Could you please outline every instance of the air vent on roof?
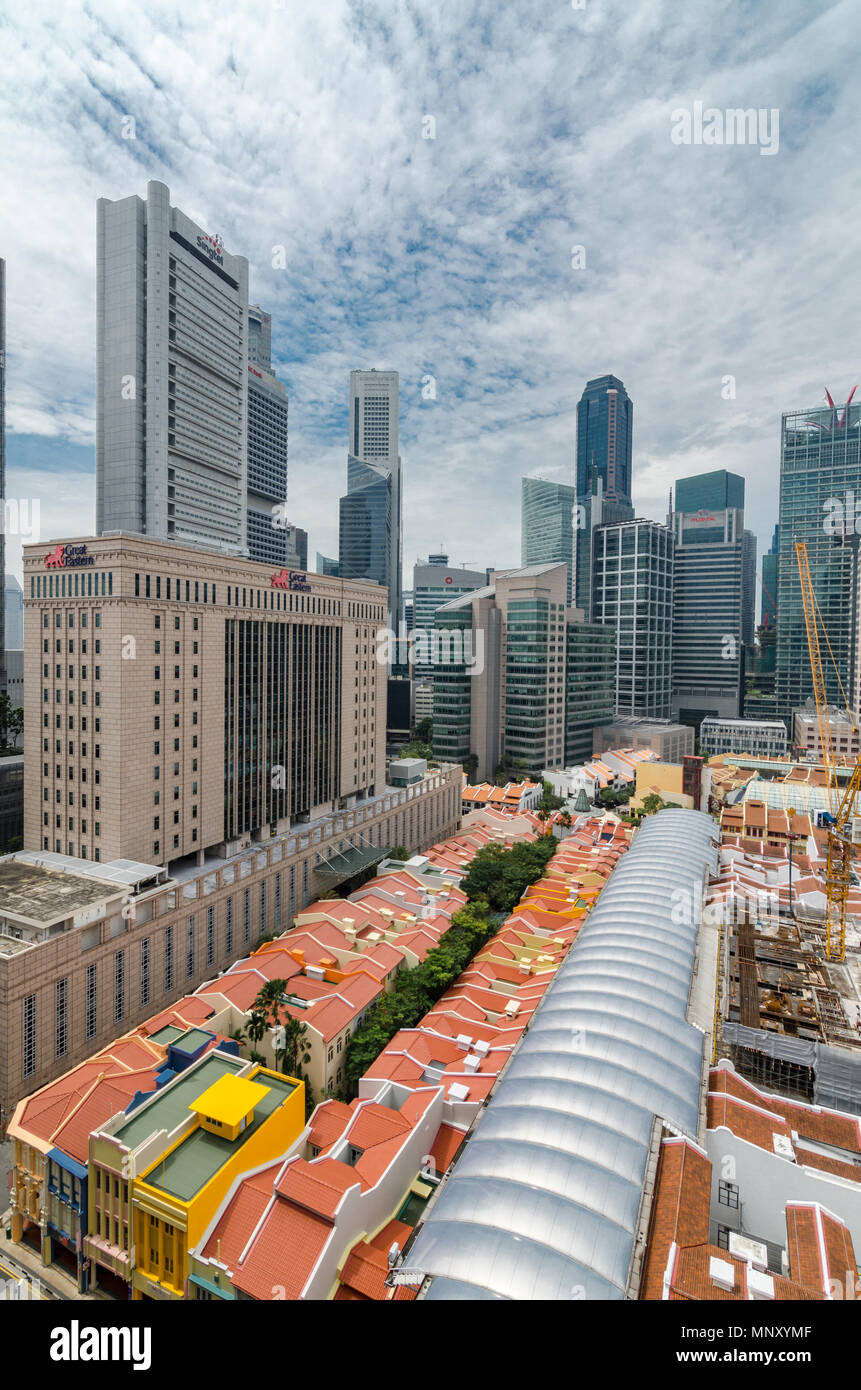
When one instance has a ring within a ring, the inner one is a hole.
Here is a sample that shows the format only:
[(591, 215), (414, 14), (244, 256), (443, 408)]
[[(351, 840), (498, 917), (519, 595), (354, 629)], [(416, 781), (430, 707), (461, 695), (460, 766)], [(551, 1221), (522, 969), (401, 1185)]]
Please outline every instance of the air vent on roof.
[(792, 1159), (795, 1155), (792, 1143), (788, 1136), (775, 1132), (773, 1134), (773, 1144), (774, 1152), (778, 1155)]
[(461, 1034), (456, 1037), (456, 1044), (459, 1049), (468, 1052), (472, 1042), (471, 1035)]
[(770, 1274), (749, 1266), (747, 1276), (748, 1292), (755, 1301), (768, 1300), (773, 1300), (775, 1296), (774, 1289), (774, 1279)]
[(456, 1101), (465, 1101), (469, 1095), (469, 1088), (461, 1083), (451, 1083), (448, 1092), (448, 1099)]
[(514, 1017), (518, 1012), (520, 1008), (520, 1002), (515, 999), (511, 999), (506, 1003), (504, 1012), (510, 1017)]
[(490, 1045), (486, 1040), (477, 1040), (474, 1044), (474, 1051), (482, 1056), (486, 1056), (488, 1054)]
[(478, 1071), (480, 1064), (480, 1057), (471, 1052), (464, 1060), (464, 1069), (473, 1073)]
[(737, 1232), (730, 1232), (728, 1242), (729, 1253), (748, 1262), (754, 1266), (764, 1270), (768, 1268), (768, 1253), (766, 1244), (754, 1240)]
[(735, 1286), (735, 1270), (731, 1262), (712, 1256), (709, 1261), (709, 1276), (713, 1285), (726, 1291), (733, 1291)]

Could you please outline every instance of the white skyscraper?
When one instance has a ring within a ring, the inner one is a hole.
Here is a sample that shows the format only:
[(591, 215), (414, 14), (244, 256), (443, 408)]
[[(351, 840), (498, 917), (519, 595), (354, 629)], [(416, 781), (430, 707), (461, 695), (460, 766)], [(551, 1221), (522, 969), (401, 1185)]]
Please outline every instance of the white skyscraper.
[(234, 553), (244, 553), (247, 542), (248, 262), (225, 251), (218, 236), (206, 232), (171, 203), (166, 185), (150, 181), (145, 200), (135, 195), (118, 201), (97, 200), (97, 531), (123, 530)]
[(402, 475), (398, 444), (398, 401), (399, 379), (397, 371), (355, 370), (350, 373), (350, 439), (348, 459), (348, 491), (340, 503), (339, 565), (341, 578), (368, 578), (386, 586), (389, 592), (389, 626), (396, 632), (402, 615)]

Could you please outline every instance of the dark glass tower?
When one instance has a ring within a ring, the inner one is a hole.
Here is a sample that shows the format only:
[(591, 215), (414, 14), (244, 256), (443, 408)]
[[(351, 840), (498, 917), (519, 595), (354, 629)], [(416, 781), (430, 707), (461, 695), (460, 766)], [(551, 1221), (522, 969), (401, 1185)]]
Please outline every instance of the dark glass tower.
[(591, 494), (593, 468), (597, 469), (606, 501), (631, 504), (633, 404), (621, 380), (609, 374), (587, 382), (577, 410), (577, 453), (576, 488), (578, 500)]
[[(848, 402), (843, 406), (831, 405), (783, 414), (782, 423), (778, 569), (779, 613), (777, 628), (776, 686), (778, 715), (787, 718), (814, 693), (795, 548), (796, 541), (805, 541), (814, 592), (842, 685), (852, 703), (856, 694), (858, 558), (858, 545), (861, 492), (861, 404)], [(822, 657), (828, 703), (841, 708), (844, 702), (829, 652)]]

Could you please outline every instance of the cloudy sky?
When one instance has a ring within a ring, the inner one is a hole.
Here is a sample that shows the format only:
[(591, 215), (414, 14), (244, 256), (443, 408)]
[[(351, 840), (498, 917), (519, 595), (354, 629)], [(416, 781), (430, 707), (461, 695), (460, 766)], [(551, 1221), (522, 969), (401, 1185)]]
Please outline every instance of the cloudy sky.
[[(439, 547), (470, 567), (519, 564), (520, 478), (527, 474), (573, 481), (576, 403), (587, 378), (610, 372), (622, 378), (634, 400), (634, 500), (640, 514), (663, 519), (674, 478), (723, 466), (746, 476), (748, 523), (766, 546), (777, 515), (780, 411), (845, 397), (861, 372), (857, 349), (857, 7), (849, 0), (574, 0), (197, 0), (194, 5), (108, 0), (30, 0), (0, 16), (0, 256), (7, 258), (8, 497), (40, 499), (42, 538), (87, 533), (94, 528), (94, 317), (95, 199), (144, 193), (149, 178), (167, 182), (173, 202), (251, 262), (251, 296), (273, 313), (275, 363), (290, 392), (290, 518), (310, 531), (310, 553), (337, 554), (337, 499), (346, 487), (347, 381), (350, 367), (395, 368), (401, 373), (401, 447), (405, 468), (405, 565)], [(674, 113), (698, 103), (721, 112), (739, 107), (779, 111), (779, 146), (673, 143)], [(436, 399), (421, 395), (426, 377), (435, 378)]]

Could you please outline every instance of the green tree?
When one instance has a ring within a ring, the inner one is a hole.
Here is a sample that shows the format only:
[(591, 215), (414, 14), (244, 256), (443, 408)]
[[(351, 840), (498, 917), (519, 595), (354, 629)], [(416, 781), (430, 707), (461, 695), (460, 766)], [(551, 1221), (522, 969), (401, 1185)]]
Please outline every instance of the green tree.
[(401, 844), (392, 848), (389, 852), (388, 858), (404, 861), (408, 860), (411, 856), (410, 851)]
[(415, 736), (417, 741), (430, 745), (432, 741), (433, 721), (431, 717), (426, 717), (416, 723), (415, 730)]
[(564, 798), (558, 795), (555, 791), (551, 782), (544, 780), (543, 785), (542, 799), (540, 805), (542, 810), (546, 812), (560, 809), (564, 803)]
[[(282, 1022), (281, 1014), (283, 1002), (288, 988), (286, 979), (275, 978), (266, 982), (261, 988), (252, 1005), (251, 1016), (260, 1015), (264, 1021), (264, 1031), (258, 1041), (262, 1039), (266, 1031), (278, 1028)], [(277, 1071), (279, 1058), (284, 1050), (276, 1044), (274, 1048), (275, 1056), (275, 1068)]]
[(311, 1054), (308, 1050), (307, 1036), (308, 1032), (307, 1025), (285, 1011), (282, 1022), (283, 1034), (282, 1054), (284, 1058), (283, 1071), (299, 1080), (304, 1076), (304, 1068), (311, 1060)]
[(23, 731), (23, 709), (12, 705), (8, 694), (3, 693), (0, 697), (0, 753), (8, 753), (18, 748)]
[(255, 1055), (254, 1045), (261, 1043), (267, 1032), (269, 1025), (264, 1011), (252, 1005), (244, 1030), (244, 1035), (252, 1048), (252, 1059)]
[(463, 766), (466, 773), (468, 782), (473, 783), (476, 776), (479, 762), (478, 755), (474, 753), (470, 753), (464, 761)]
[(404, 745), (399, 751), (398, 756), (404, 758), (420, 758), (429, 761), (433, 758), (433, 750), (426, 742), (415, 740)]
[(651, 815), (665, 808), (666, 804), (658, 793), (650, 793), (643, 798), (642, 804), (642, 808), (644, 815)]

